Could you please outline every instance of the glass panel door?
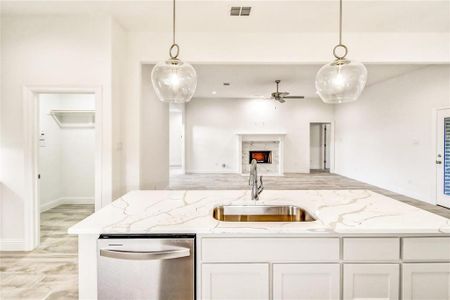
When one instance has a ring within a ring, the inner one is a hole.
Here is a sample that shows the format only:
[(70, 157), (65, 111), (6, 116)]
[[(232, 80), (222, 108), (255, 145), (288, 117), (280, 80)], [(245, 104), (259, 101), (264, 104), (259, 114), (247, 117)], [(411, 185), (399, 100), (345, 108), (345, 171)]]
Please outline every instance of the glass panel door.
[(438, 111), (437, 115), (437, 119), (436, 146), (436, 176), (437, 174), (436, 181), (437, 179), (436, 185), (437, 187), (436, 192), (437, 204), (446, 207), (450, 207), (450, 109), (442, 109)]

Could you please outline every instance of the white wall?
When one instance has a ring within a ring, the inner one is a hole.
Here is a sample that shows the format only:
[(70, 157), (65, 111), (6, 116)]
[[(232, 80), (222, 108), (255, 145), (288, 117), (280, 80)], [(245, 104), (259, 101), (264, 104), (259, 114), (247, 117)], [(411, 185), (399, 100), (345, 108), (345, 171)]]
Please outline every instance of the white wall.
[(66, 203), (94, 203), (95, 189), (95, 128), (61, 128), (49, 114), (50, 110), (95, 110), (95, 96), (87, 94), (43, 94), (39, 96), (40, 108), (40, 132), (44, 134), (45, 141), (39, 149), (39, 171), (41, 175), (40, 184), (40, 205), (42, 211)]
[(141, 123), (140, 134), (140, 189), (162, 189), (166, 188), (169, 182), (169, 104), (159, 101), (155, 93), (151, 84), (151, 75), (152, 65), (142, 65), (141, 72), (142, 83), (141, 90), (141, 106), (140, 119)]
[(123, 113), (128, 105), (128, 101), (124, 98), (125, 80), (125, 73), (127, 58), (127, 36), (126, 32), (119, 23), (111, 19), (111, 24), (110, 28), (111, 32), (111, 118), (112, 135), (111, 140), (112, 151), (111, 158), (112, 162), (111, 167), (111, 199), (116, 199), (125, 193), (125, 183), (124, 165), (126, 165), (126, 156), (123, 150), (123, 142), (124, 138), (122, 130), (123, 118)]
[(433, 174), (435, 170), (432, 137), (432, 112), (434, 108), (450, 106), (450, 66), (430, 66), (366, 88), (358, 102), (336, 106), (336, 140), (336, 173), (359, 180), (434, 204), (433, 193)]
[(183, 136), (182, 112), (178, 111), (170, 111), (169, 122), (169, 160), (170, 166), (181, 167), (182, 165), (182, 141), (183, 143), (182, 134)]
[[(23, 85), (36, 86), (96, 86), (101, 87), (103, 107), (106, 112), (111, 111), (111, 42), (110, 38), (111, 19), (100, 17), (43, 16), (39, 17), (27, 16), (7, 17), (1, 16), (1, 50), (2, 104), (1, 129), (2, 143), (0, 180), (3, 184), (3, 195), (1, 203), (1, 217), (0, 240), (5, 247), (23, 249), (25, 233), (24, 226), (24, 202), (32, 200), (24, 197), (24, 165), (23, 90)], [(106, 150), (112, 148), (111, 118), (103, 118), (105, 135), (102, 141)], [(112, 167), (104, 174), (103, 187), (105, 191), (111, 190), (111, 179)], [(111, 165), (112, 159), (106, 155), (103, 160), (105, 168)], [(110, 200), (112, 196), (105, 193), (103, 197)]]
[[(292, 63), (296, 64), (305, 63), (328, 63), (332, 58), (331, 51), (336, 42), (336, 33), (286, 33), (282, 34), (265, 32), (255, 33), (236, 33), (222, 32), (218, 33), (182, 32), (177, 35), (178, 42), (181, 46), (180, 58), (193, 64), (202, 63)], [(141, 105), (141, 66), (144, 62), (153, 64), (167, 58), (167, 53), (171, 40), (171, 33), (139, 32), (127, 32), (126, 69), (122, 81), (124, 85), (124, 99), (122, 131), (124, 142), (125, 163), (123, 167), (126, 190), (132, 190), (140, 187), (142, 162), (138, 159), (143, 156), (141, 142)], [(365, 62), (380, 63), (418, 63), (431, 62), (438, 63), (450, 61), (450, 46), (448, 33), (352, 33), (348, 32), (345, 36), (346, 43), (351, 46), (350, 58)], [(267, 43), (268, 40), (277, 40), (277, 43)]]
[[(333, 106), (327, 105), (317, 99), (295, 100), (280, 104), (270, 100), (202, 99), (194, 99), (186, 105), (186, 162), (187, 172), (238, 172), (237, 146), (238, 140), (236, 133), (286, 133), (285, 142), (285, 159), (284, 172), (301, 172), (308, 173), (310, 168), (309, 153), (309, 142), (310, 122), (331, 122), (333, 118)], [(221, 164), (225, 164), (224, 169)]]
[[(79, 86), (99, 86), (102, 90), (102, 105), (106, 115), (102, 122), (109, 131), (105, 133), (102, 142), (105, 149), (102, 189), (105, 203), (125, 191), (153, 185), (149, 183), (142, 185), (143, 169), (150, 167), (143, 152), (148, 147), (143, 140), (150, 130), (158, 131), (157, 127), (146, 127), (146, 121), (141, 121), (142, 103), (142, 63), (154, 63), (166, 59), (171, 37), (170, 33), (160, 33), (126, 32), (109, 17), (81, 16), (1, 16), (1, 56), (2, 100), (0, 179), (2, 186), (0, 207), (1, 215), (0, 240), (15, 241), (17, 246), (23, 242), (24, 232), (23, 204), (26, 200), (23, 193), (24, 182), (22, 85)], [(177, 37), (182, 48), (181, 59), (197, 63), (313, 63), (329, 61), (336, 37), (336, 33), (287, 33), (283, 34), (265, 33), (184, 33)], [(348, 33), (345, 40), (351, 47), (351, 58), (367, 62), (395, 63), (422, 62), (448, 62), (450, 58), (448, 33)], [(276, 39), (278, 43), (266, 43)]]

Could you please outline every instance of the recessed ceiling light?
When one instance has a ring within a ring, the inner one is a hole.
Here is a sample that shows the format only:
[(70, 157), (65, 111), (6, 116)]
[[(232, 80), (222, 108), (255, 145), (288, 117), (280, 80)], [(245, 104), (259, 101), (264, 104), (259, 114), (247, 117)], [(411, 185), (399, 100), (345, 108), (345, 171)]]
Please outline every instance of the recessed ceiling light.
[(216, 91), (212, 91), (212, 94), (215, 95), (218, 93)]

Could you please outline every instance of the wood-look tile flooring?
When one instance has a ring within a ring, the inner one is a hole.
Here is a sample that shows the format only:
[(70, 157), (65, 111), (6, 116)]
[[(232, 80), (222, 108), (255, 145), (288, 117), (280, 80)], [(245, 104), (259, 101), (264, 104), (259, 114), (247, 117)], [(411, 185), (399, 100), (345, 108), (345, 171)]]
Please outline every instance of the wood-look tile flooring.
[(0, 252), (0, 299), (78, 299), (77, 236), (67, 235), (67, 229), (94, 212), (94, 205), (60, 205), (41, 214), (41, 242), (38, 248), (30, 252)]
[[(41, 214), (41, 245), (32, 252), (0, 252), (0, 299), (77, 299), (78, 295), (77, 260), (77, 237), (68, 235), (67, 230), (70, 226), (91, 214), (94, 209), (93, 205), (62, 205)], [(357, 181), (334, 174), (319, 172), (314, 172), (310, 174), (288, 174), (282, 177), (264, 177), (264, 184), (266, 189), (368, 189), (388, 196), (411, 205), (421, 208), (450, 219), (450, 210), (432, 205)], [(171, 176), (170, 189), (248, 189), (248, 178), (237, 174), (191, 174), (185, 175), (175, 174)]]

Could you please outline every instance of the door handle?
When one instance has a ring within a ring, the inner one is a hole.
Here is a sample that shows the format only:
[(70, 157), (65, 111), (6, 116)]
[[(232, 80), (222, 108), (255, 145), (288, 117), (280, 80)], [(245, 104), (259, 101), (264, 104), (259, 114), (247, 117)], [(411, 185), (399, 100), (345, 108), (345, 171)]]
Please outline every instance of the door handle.
[(169, 250), (151, 251), (140, 251), (120, 250), (104, 249), (100, 249), (100, 256), (119, 259), (130, 260), (153, 260), (174, 259), (179, 258), (186, 257), (190, 256), (190, 248), (180, 248), (178, 249)]

